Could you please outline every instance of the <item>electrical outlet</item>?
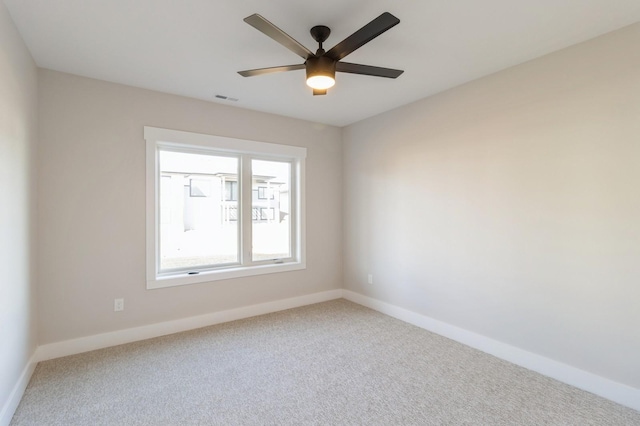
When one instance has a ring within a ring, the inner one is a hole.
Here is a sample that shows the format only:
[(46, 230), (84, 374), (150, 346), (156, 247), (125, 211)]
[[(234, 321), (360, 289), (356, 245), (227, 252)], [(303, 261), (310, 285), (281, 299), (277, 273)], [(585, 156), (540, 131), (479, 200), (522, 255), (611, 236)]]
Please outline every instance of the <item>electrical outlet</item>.
[(368, 274), (368, 279), (367, 277), (368, 284), (373, 284), (373, 276), (372, 274)]
[(118, 299), (114, 299), (114, 310), (115, 312), (124, 310), (124, 299), (122, 298), (116, 298)]

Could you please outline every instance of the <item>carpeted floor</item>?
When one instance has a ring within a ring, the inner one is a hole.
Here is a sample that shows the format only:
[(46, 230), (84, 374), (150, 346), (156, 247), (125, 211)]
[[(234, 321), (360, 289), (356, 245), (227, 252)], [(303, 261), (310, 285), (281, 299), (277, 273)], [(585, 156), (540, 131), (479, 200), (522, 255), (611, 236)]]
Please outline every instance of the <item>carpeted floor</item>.
[(571, 387), (421, 329), (344, 300), (328, 302), (44, 362), (38, 366), (10, 425), (403, 425), (640, 425), (640, 413)]

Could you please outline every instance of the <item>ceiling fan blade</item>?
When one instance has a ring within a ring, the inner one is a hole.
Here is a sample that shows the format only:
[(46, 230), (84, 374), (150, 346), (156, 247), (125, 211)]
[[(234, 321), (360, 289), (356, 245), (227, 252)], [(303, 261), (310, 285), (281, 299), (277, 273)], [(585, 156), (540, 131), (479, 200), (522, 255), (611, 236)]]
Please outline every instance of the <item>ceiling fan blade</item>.
[(381, 77), (392, 78), (396, 78), (401, 75), (405, 71), (395, 69), (385, 68), (373, 66), (349, 63), (341, 62), (337, 62), (336, 67), (336, 71), (341, 72), (374, 76)]
[(305, 60), (309, 57), (315, 55), (311, 51), (280, 29), (260, 15), (258, 14), (254, 14), (245, 18), (244, 21), (282, 45), (293, 52), (300, 56)]
[(322, 90), (318, 89), (313, 89), (313, 94), (314, 96), (321, 95), (325, 95), (327, 94), (327, 90), (326, 89)]
[(335, 60), (340, 60), (357, 49), (399, 23), (400, 21), (398, 18), (387, 12), (385, 12), (345, 39), (324, 54)]
[(248, 77), (266, 74), (280, 72), (291, 71), (296, 70), (305, 69), (305, 64), (301, 64), (297, 65), (292, 65), (273, 67), (264, 68), (241, 71), (237, 72), (244, 77)]

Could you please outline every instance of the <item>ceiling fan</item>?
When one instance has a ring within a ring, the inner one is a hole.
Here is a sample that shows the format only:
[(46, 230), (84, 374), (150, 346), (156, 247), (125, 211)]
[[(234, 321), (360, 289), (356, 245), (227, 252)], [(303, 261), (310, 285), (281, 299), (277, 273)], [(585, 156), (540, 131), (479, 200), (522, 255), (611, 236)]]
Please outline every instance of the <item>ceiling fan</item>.
[(310, 31), (313, 38), (319, 43), (319, 47), (315, 54), (259, 14), (254, 14), (244, 19), (244, 21), (301, 57), (306, 61), (302, 64), (281, 66), (239, 71), (240, 76), (249, 77), (271, 73), (306, 69), (307, 85), (313, 88), (313, 95), (326, 95), (327, 89), (335, 85), (335, 71), (340, 72), (390, 78), (397, 78), (405, 71), (401, 70), (343, 62), (342, 59), (354, 51), (396, 25), (401, 21), (390, 13), (385, 12), (355, 32), (326, 52), (323, 48), (323, 42), (329, 37), (331, 29), (322, 25), (314, 26)]

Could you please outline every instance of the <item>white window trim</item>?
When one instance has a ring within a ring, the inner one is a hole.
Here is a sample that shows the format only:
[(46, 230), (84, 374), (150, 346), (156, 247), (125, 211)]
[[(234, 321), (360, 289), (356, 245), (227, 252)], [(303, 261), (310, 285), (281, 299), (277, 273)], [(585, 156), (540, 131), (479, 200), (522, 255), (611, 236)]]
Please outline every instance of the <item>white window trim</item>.
[[(266, 274), (306, 269), (305, 245), (306, 237), (305, 213), (305, 170), (306, 148), (293, 146), (253, 141), (144, 126), (144, 136), (146, 143), (146, 241), (147, 245), (146, 270), (146, 289), (153, 289)], [(223, 152), (254, 155), (263, 159), (287, 159), (292, 161), (296, 178), (294, 187), (296, 203), (294, 207), (297, 219), (293, 231), (294, 246), (293, 261), (282, 263), (265, 263), (199, 271), (198, 275), (191, 275), (186, 272), (158, 275), (158, 231), (159, 213), (157, 207), (159, 177), (158, 162), (158, 148), (172, 146), (182, 148), (203, 148)]]

